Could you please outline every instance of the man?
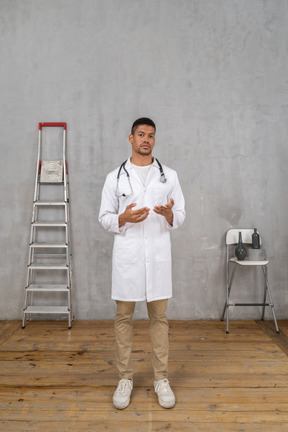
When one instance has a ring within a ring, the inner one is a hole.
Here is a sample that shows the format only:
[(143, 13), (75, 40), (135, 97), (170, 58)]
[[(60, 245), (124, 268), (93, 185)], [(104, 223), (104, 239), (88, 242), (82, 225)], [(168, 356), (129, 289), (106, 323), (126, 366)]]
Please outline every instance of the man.
[(150, 118), (140, 118), (134, 122), (129, 137), (132, 148), (132, 157), (107, 176), (103, 189), (99, 220), (104, 228), (115, 233), (112, 263), (112, 298), (118, 303), (115, 322), (116, 356), (116, 364), (119, 377), (119, 383), (113, 397), (114, 406), (119, 409), (124, 409), (129, 405), (131, 392), (133, 387), (133, 371), (131, 359), (132, 345), (132, 320), (136, 301), (146, 301), (150, 323), (150, 336), (152, 348), (152, 361), (154, 373), (154, 386), (160, 406), (171, 409), (175, 404), (175, 397), (168, 380), (168, 323), (165, 314), (168, 302), (172, 295), (170, 230), (179, 227), (185, 220), (184, 199), (176, 172), (160, 163), (151, 156), (155, 142), (156, 125)]

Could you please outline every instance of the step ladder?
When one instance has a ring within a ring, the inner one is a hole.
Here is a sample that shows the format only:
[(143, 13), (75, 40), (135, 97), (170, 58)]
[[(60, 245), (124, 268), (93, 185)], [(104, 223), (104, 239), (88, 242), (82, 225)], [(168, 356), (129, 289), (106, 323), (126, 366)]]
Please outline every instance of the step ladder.
[[(71, 299), (72, 281), (70, 230), (69, 191), (68, 166), (66, 158), (66, 133), (67, 127), (66, 123), (39, 123), (38, 140), (38, 152), (32, 215), (25, 295), (23, 314), (22, 328), (25, 328), (25, 319), (30, 320), (32, 315), (44, 315), (48, 317), (61, 316), (68, 318), (68, 328), (71, 328), (72, 316), (72, 303)], [(54, 128), (63, 128), (62, 155), (62, 160), (42, 160), (43, 147), (42, 142), (42, 129), (47, 127)], [(46, 192), (49, 187), (49, 194)]]

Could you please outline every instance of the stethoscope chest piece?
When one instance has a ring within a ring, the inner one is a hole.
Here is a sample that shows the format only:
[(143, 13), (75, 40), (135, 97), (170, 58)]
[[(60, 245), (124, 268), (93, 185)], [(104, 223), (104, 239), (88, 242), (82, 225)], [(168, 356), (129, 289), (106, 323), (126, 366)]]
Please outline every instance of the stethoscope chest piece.
[(167, 181), (167, 179), (164, 173), (163, 168), (161, 164), (156, 157), (155, 159), (158, 164), (160, 172), (160, 179), (161, 183), (166, 183)]

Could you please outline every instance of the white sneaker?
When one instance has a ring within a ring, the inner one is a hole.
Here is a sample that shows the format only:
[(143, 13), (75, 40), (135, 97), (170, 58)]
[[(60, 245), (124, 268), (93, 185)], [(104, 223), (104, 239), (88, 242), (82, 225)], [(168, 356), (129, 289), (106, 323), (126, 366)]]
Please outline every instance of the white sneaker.
[(158, 397), (158, 401), (160, 405), (164, 408), (173, 408), (175, 405), (175, 396), (169, 384), (169, 383), (168, 379), (162, 379), (164, 380), (154, 381), (154, 385), (155, 391)]
[(113, 403), (116, 409), (123, 409), (127, 407), (129, 405), (130, 401), (130, 397), (133, 387), (133, 380), (129, 379), (121, 379), (118, 384), (117, 388), (113, 396)]

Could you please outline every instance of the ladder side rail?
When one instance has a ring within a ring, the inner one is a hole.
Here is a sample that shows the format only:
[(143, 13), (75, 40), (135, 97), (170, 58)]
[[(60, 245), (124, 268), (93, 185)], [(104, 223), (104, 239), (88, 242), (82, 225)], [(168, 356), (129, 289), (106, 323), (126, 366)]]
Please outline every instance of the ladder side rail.
[(66, 187), (64, 183), (64, 187), (66, 191), (66, 200), (67, 200), (65, 208), (65, 221), (67, 224), (67, 233), (66, 242), (69, 248), (69, 246), (71, 237), (70, 224), (70, 215), (69, 196), (69, 178), (67, 160), (65, 169), (66, 173)]
[[(66, 252), (68, 258), (69, 239), (68, 228), (69, 228), (68, 223), (69, 222), (66, 222), (65, 231), (65, 242), (67, 246), (67, 249)], [(67, 262), (68, 264), (68, 260), (67, 258)]]
[(69, 196), (69, 188), (68, 173), (66, 176), (67, 181), (66, 185), (67, 197), (67, 202), (65, 206), (65, 221), (67, 225), (67, 229), (66, 234), (67, 234), (66, 238), (66, 242), (68, 249), (70, 245), (71, 234), (70, 227), (70, 215)]
[[(71, 321), (73, 320), (72, 301), (72, 272), (70, 256), (69, 255), (69, 259), (68, 274), (68, 300), (69, 318), (69, 328), (71, 328)], [(68, 254), (68, 249), (67, 252)]]
[[(34, 232), (33, 219), (32, 220), (30, 231), (30, 236), (29, 247), (33, 242), (34, 236)], [(30, 265), (32, 261), (32, 250), (30, 246), (29, 248), (29, 252), (28, 265)], [(34, 205), (33, 207), (33, 213), (34, 211)], [(34, 218), (34, 215), (33, 216)]]
[[(69, 199), (70, 201), (69, 180), (69, 173), (67, 161), (65, 159), (65, 163), (64, 170), (65, 168), (66, 186), (66, 196), (67, 200), (66, 209), (67, 213), (65, 217), (67, 222), (67, 248), (66, 252), (67, 252), (68, 275), (68, 293), (69, 291), (68, 297), (69, 319), (69, 328), (71, 328), (71, 322), (74, 318), (73, 317), (73, 311), (72, 307), (73, 299), (72, 300), (73, 292), (73, 288), (72, 273), (73, 275), (72, 267), (72, 263), (71, 240), (71, 231), (70, 206)], [(65, 153), (66, 155), (66, 150)]]
[(66, 194), (65, 200), (66, 199), (65, 217), (65, 221), (68, 222), (69, 222), (69, 187), (69, 183), (68, 166), (67, 162), (66, 160), (66, 165), (64, 169), (65, 169), (66, 174), (65, 175), (66, 179), (66, 183), (64, 180), (64, 190)]
[(69, 280), (68, 293), (68, 309), (69, 313), (68, 320), (68, 327), (70, 330), (71, 326), (71, 321), (73, 320), (72, 305), (72, 294), (71, 287), (72, 283), (71, 278), (71, 263), (68, 268), (68, 276)]
[(70, 245), (69, 230), (69, 224), (67, 227), (68, 236), (68, 240), (67, 238), (68, 242), (66, 244), (67, 248), (66, 249), (66, 263), (69, 267), (70, 263)]
[(64, 200), (66, 204), (65, 207), (65, 219), (66, 227), (65, 232), (67, 249), (66, 250), (67, 279), (68, 297), (68, 308), (69, 312), (68, 321), (69, 319), (68, 327), (71, 328), (71, 322), (73, 318), (72, 311), (72, 277), (71, 260), (70, 237), (70, 220), (69, 197), (69, 182), (68, 165), (66, 157), (66, 126), (63, 131), (63, 174), (64, 196)]
[(68, 198), (67, 207), (67, 232), (68, 236), (67, 249), (67, 253), (70, 266), (71, 266), (72, 251), (71, 242), (71, 215), (69, 201), (70, 192), (69, 189), (69, 178), (68, 169), (67, 171), (67, 200)]
[[(34, 223), (38, 221), (38, 206), (35, 205), (35, 203), (33, 203), (33, 212), (31, 228), (30, 242), (30, 246), (35, 243), (37, 238), (37, 226), (34, 225)], [(35, 251), (34, 248), (32, 248), (30, 247), (30, 258), (29, 256), (30, 261), (29, 264), (33, 263), (34, 261), (34, 255)], [(40, 194), (39, 181), (39, 176), (37, 182), (37, 186), (36, 201), (40, 200), (39, 199)]]
[(66, 158), (66, 129), (64, 129), (63, 132), (63, 158), (62, 156), (63, 162), (64, 186), (64, 200), (67, 204), (67, 172), (68, 170)]
[(35, 179), (34, 196), (34, 203), (37, 199), (37, 195), (39, 178), (41, 170), (41, 145), (42, 137), (41, 130), (39, 127), (38, 136), (38, 143), (37, 158), (36, 175)]

